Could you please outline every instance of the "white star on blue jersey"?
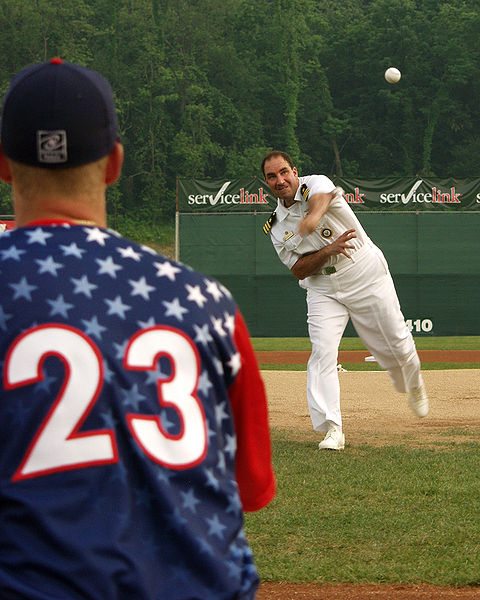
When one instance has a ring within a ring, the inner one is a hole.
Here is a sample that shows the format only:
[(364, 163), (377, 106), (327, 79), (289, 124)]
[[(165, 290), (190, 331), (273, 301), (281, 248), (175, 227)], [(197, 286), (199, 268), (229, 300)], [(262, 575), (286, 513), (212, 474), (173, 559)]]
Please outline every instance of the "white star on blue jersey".
[(219, 287), (220, 289), (226, 297), (231, 299), (233, 298), (232, 294), (228, 288), (226, 288), (223, 284), (219, 283)]
[(151, 254), (152, 255), (157, 256), (157, 252), (152, 248), (148, 246), (144, 245), (141, 245), (141, 249), (146, 252)]
[(227, 364), (229, 365), (231, 369), (234, 376), (240, 371), (242, 365), (241, 362), (241, 357), (239, 353), (234, 353), (231, 357)]
[(145, 396), (139, 392), (138, 384), (134, 384), (129, 390), (121, 389), (124, 404), (132, 407), (135, 411), (139, 411), (139, 403), (143, 400), (145, 400)]
[(113, 416), (112, 411), (113, 410), (109, 410), (101, 415), (103, 423), (104, 423), (105, 427), (106, 427), (110, 429), (114, 429), (119, 421)]
[(206, 290), (214, 299), (217, 303), (222, 298), (223, 294), (218, 285), (216, 282), (209, 280), (205, 280), (206, 284)]
[(215, 554), (212, 547), (207, 541), (202, 538), (203, 539), (198, 540), (198, 542), (200, 546), (200, 552), (203, 553), (213, 556)]
[(231, 459), (233, 459), (234, 458), (237, 447), (236, 441), (236, 437), (232, 435), (227, 434), (226, 436), (226, 440), (227, 442), (224, 448), (224, 453), (229, 454)]
[(16, 284), (8, 284), (13, 289), (15, 293), (13, 297), (14, 300), (20, 298), (24, 298), (29, 301), (32, 300), (31, 296), (31, 292), (37, 288), (37, 286), (29, 285), (25, 277), (22, 277), (20, 281)]
[(182, 516), (179, 509), (175, 508), (172, 513), (170, 513), (172, 517), (171, 522), (171, 528), (175, 531), (181, 532), (182, 528), (184, 528), (186, 524), (187, 526), (188, 521)]
[(112, 370), (110, 368), (105, 360), (103, 361), (104, 377), (104, 378), (107, 383), (112, 383), (114, 374)]
[(118, 315), (121, 319), (125, 319), (125, 313), (132, 308), (131, 307), (123, 303), (121, 297), (117, 296), (114, 300), (105, 299), (104, 301), (108, 304), (109, 308), (107, 314), (110, 315)]
[(174, 472), (169, 470), (165, 468), (160, 468), (160, 469), (157, 474), (156, 479), (161, 482), (170, 485), (170, 481), (169, 480), (174, 477)]
[(97, 274), (107, 274), (115, 279), (117, 275), (116, 272), (123, 269), (122, 265), (115, 264), (111, 256), (108, 256), (105, 260), (99, 259), (95, 259), (97, 263), (98, 263), (100, 267)]
[(183, 504), (182, 508), (189, 509), (192, 513), (196, 513), (196, 505), (201, 503), (200, 500), (195, 497), (194, 490), (191, 489), (186, 492), (180, 492), (183, 499)]
[(39, 274), (45, 273), (49, 273), (56, 277), (58, 276), (57, 270), (64, 268), (63, 264), (55, 262), (52, 256), (48, 256), (45, 260), (39, 259), (35, 261), (40, 267)]
[(213, 360), (214, 365), (219, 375), (223, 375), (224, 373), (223, 363), (216, 357), (214, 357)]
[(27, 243), (29, 244), (38, 243), (42, 245), (46, 245), (46, 240), (50, 238), (53, 234), (46, 232), (42, 228), (38, 227), (33, 231), (27, 231), (25, 232), (29, 239)]
[(199, 326), (195, 324), (194, 327), (196, 333), (195, 342), (200, 343), (205, 345), (209, 344), (207, 343), (213, 340), (213, 339), (209, 331), (208, 325), (207, 324), (200, 327)]
[(219, 487), (219, 482), (217, 478), (215, 476), (212, 469), (205, 469), (205, 474), (207, 478), (206, 486), (211, 487), (215, 490), (218, 490), (220, 486)]
[(234, 493), (228, 497), (229, 502), (229, 506), (227, 507), (226, 512), (228, 514), (230, 513), (235, 515), (236, 514), (240, 514), (242, 510), (242, 506), (240, 501), (239, 498), (238, 493)]
[(84, 249), (80, 249), (76, 243), (72, 241), (72, 243), (67, 246), (68, 245), (59, 245), (62, 250), (65, 257), (69, 256), (73, 256), (77, 258), (82, 258), (82, 255), (87, 251)]
[(73, 293), (76, 294), (83, 293), (86, 297), (91, 298), (92, 296), (92, 290), (97, 289), (98, 286), (89, 282), (87, 276), (84, 275), (79, 279), (72, 278), (71, 280), (74, 285)]
[(165, 411), (164, 410), (161, 414), (161, 423), (164, 430), (168, 433), (173, 433), (173, 431), (177, 428), (175, 423), (169, 419)]
[(64, 298), (61, 293), (55, 300), (51, 300), (47, 299), (47, 302), (52, 308), (51, 312), (50, 310), (49, 316), (54, 316), (58, 314), (68, 319), (68, 311), (75, 307), (73, 306), (75, 305), (65, 302)]
[(226, 472), (226, 462), (225, 455), (222, 450), (219, 450), (217, 457), (217, 467), (219, 471), (223, 474), (227, 473)]
[(21, 256), (26, 253), (26, 250), (23, 250), (17, 249), (15, 245), (11, 245), (7, 250), (2, 250), (1, 252), (2, 256), (2, 260), (13, 259), (11, 260), (19, 261), (21, 260)]
[(207, 395), (209, 390), (212, 388), (212, 384), (206, 371), (203, 371), (200, 376), (198, 384), (198, 390), (202, 393), (206, 395)]
[(42, 391), (47, 393), (50, 392), (51, 385), (56, 381), (57, 381), (57, 378), (46, 375), (44, 375), (42, 379), (34, 386), (34, 389), (35, 393), (42, 392)]
[(139, 261), (141, 260), (141, 255), (133, 249), (134, 248), (130, 246), (127, 248), (117, 248), (117, 251), (121, 254), (122, 258), (130, 258), (138, 262)]
[(95, 315), (90, 320), (86, 320), (82, 319), (82, 323), (83, 323), (85, 327), (85, 331), (86, 335), (93, 336), (100, 340), (102, 339), (102, 333), (107, 330), (107, 328), (99, 324), (97, 316)]
[(105, 246), (105, 240), (111, 236), (107, 233), (97, 228), (84, 228), (84, 230), (87, 234), (86, 242), (97, 242), (100, 246)]
[(206, 520), (209, 526), (209, 535), (213, 535), (218, 536), (222, 540), (224, 536), (223, 531), (227, 527), (221, 523), (216, 513), (211, 519), (207, 518)]
[(225, 322), (224, 326), (227, 331), (232, 335), (233, 335), (235, 328), (235, 320), (234, 316), (230, 314), (225, 312), (224, 315)]
[(208, 299), (201, 293), (200, 286), (193, 286), (186, 284), (186, 288), (188, 292), (187, 300), (194, 302), (202, 309)]
[(157, 269), (157, 274), (156, 272), (157, 277), (167, 277), (171, 282), (175, 281), (176, 274), (180, 272), (180, 268), (176, 267), (168, 262), (160, 263), (155, 261), (154, 265)]
[(121, 360), (123, 359), (128, 342), (128, 340), (126, 340), (121, 344), (115, 343), (113, 344), (116, 353), (115, 356), (117, 360)]
[(188, 309), (184, 308), (180, 304), (179, 298), (176, 298), (170, 302), (164, 300), (162, 303), (166, 308), (165, 316), (173, 316), (180, 321), (183, 321), (183, 314), (188, 313)]
[(132, 286), (132, 290), (131, 295), (134, 296), (139, 295), (146, 300), (149, 300), (149, 294), (156, 289), (156, 288), (148, 284), (145, 277), (143, 276), (137, 281), (129, 280), (129, 284)]
[(155, 370), (149, 370), (145, 372), (146, 379), (145, 380), (146, 385), (156, 385), (159, 380), (166, 379), (168, 378), (168, 374), (163, 372), (162, 371), (160, 367), (159, 367)]
[(221, 422), (225, 419), (229, 419), (229, 416), (225, 410), (226, 406), (225, 402), (222, 403), (215, 406), (215, 417), (218, 425), (221, 426)]
[(222, 318), (216, 318), (212, 315), (211, 319), (214, 329), (217, 333), (219, 335), (222, 337), (228, 336), (224, 329), (223, 326), (223, 322)]
[(0, 305), (0, 328), (6, 332), (7, 328), (6, 324), (8, 320), (12, 318), (13, 314), (8, 314), (4, 312), (3, 306)]
[(145, 329), (150, 328), (155, 326), (155, 321), (154, 317), (149, 317), (148, 320), (144, 321), (139, 320), (137, 323), (140, 329)]

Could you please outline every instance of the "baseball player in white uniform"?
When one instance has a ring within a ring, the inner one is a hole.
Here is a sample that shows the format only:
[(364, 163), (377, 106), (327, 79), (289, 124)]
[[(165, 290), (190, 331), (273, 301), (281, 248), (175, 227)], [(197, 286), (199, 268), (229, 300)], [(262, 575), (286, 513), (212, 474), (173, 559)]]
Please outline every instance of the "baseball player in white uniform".
[(420, 362), (413, 338), (406, 325), (385, 257), (379, 248), (372, 242), (343, 196), (343, 192), (328, 177), (321, 175), (299, 176), (289, 155), (279, 151), (272, 151), (263, 159), (262, 168), (266, 183), (278, 200), (277, 208), (264, 226), (264, 232), (269, 234), (280, 259), (299, 281), (299, 285), (306, 290), (308, 327), (312, 350), (307, 367), (307, 401), (314, 430), (327, 433), (324, 439), (319, 445), (320, 449), (342, 450), (345, 444), (340, 404), (340, 390), (337, 366), (338, 348), (349, 318), (366, 347), (381, 367), (388, 372), (397, 391), (408, 394), (410, 406), (418, 417), (426, 417), (429, 409), (427, 393), (422, 379)]

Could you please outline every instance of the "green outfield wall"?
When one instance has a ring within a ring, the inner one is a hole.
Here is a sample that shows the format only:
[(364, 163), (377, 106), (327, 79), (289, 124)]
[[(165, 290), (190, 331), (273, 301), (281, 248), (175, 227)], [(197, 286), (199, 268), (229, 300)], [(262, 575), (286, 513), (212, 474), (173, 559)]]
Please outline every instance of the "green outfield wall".
[[(405, 318), (415, 336), (480, 335), (480, 180), (444, 180), (432, 181), (391, 178), (373, 181), (336, 179), (335, 183), (345, 188), (347, 200), (372, 239), (383, 251), (389, 263)], [(234, 180), (205, 181), (190, 179), (178, 179), (176, 234), (176, 253), (179, 260), (217, 279), (232, 291), (243, 313), (252, 336), (259, 337), (282, 336), (307, 336), (305, 292), (278, 258), (267, 235), (263, 233), (262, 226), (277, 204), (262, 181), (256, 177)], [(346, 332), (347, 337), (357, 335), (349, 322)]]

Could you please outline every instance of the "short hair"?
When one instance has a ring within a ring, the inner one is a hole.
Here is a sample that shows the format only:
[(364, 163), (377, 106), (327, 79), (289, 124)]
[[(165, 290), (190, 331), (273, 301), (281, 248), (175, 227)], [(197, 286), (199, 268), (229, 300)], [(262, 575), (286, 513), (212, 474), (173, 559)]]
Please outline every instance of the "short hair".
[(261, 165), (262, 172), (265, 177), (265, 175), (264, 166), (266, 162), (272, 158), (279, 156), (285, 159), (286, 161), (292, 169), (294, 168), (294, 164), (292, 159), (288, 153), (282, 151), (276, 150), (271, 150), (263, 159)]

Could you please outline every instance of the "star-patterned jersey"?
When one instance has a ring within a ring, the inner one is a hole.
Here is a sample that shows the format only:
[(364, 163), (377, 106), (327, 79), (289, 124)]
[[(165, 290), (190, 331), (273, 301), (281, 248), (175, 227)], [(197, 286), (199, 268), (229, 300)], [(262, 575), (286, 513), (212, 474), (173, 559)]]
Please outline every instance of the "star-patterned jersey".
[(275, 481), (271, 463), (267, 408), (264, 388), (243, 318), (229, 291), (218, 282), (122, 237), (113, 230), (65, 223), (36, 223), (0, 235), (0, 365), (3, 380), (0, 408), (0, 596), (5, 599), (52, 600), (228, 600), (253, 598), (259, 580), (243, 527), (243, 510), (261, 509), (274, 497)]

